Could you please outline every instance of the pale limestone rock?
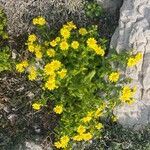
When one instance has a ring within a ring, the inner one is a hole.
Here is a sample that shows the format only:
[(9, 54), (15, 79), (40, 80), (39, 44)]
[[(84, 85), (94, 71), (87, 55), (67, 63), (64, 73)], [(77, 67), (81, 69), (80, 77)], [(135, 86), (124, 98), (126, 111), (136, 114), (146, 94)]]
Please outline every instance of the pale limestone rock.
[(135, 96), (136, 102), (131, 106), (125, 105), (117, 107), (115, 111), (114, 111), (117, 115), (121, 124), (127, 127), (132, 127), (139, 128), (146, 125), (150, 122), (150, 14), (150, 0), (124, 0), (123, 5), (120, 10), (120, 16), (119, 25), (114, 34), (111, 41), (111, 47), (115, 48), (119, 52), (123, 50), (129, 50), (134, 49), (135, 53), (140, 52), (143, 54), (143, 58), (141, 62), (136, 66), (130, 69), (128, 67), (126, 70), (126, 74), (127, 76), (132, 78), (133, 80), (131, 86), (137, 86), (137, 92)]
[(26, 150), (43, 150), (43, 148), (39, 145), (38, 145), (31, 141), (27, 141), (25, 142), (26, 148)]
[(103, 7), (103, 8), (112, 12), (112, 11), (116, 11), (117, 9), (121, 7), (122, 3), (123, 0), (97, 0), (97, 2), (99, 2)]

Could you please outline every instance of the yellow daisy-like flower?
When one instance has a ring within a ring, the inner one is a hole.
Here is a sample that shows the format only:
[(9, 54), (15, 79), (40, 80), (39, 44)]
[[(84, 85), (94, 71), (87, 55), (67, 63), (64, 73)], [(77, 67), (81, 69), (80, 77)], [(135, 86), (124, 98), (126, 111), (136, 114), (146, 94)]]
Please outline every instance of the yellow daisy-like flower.
[(52, 40), (50, 43), (51, 46), (54, 47), (58, 44), (57, 43), (55, 40)]
[(24, 68), (27, 68), (28, 66), (29, 65), (27, 60), (25, 60), (20, 63), (22, 64)]
[(96, 45), (95, 44), (95, 48), (93, 45), (93, 48), (97, 55), (105, 56), (104, 55), (105, 53), (104, 48), (103, 50), (100, 46)]
[(89, 131), (88, 133), (82, 134), (84, 140), (87, 141), (91, 139), (92, 139), (93, 136), (92, 135)]
[(34, 49), (35, 55), (37, 59), (41, 59), (42, 57), (41, 46), (39, 45), (35, 45)]
[(61, 141), (61, 146), (62, 148), (66, 148), (67, 147), (70, 140), (71, 139), (67, 136), (63, 136), (62, 138), (61, 136), (60, 143)]
[(53, 111), (57, 114), (61, 114), (63, 111), (63, 106), (61, 105), (56, 105), (58, 106), (54, 107)]
[(37, 51), (39, 50), (35, 51), (35, 55), (37, 59), (41, 59), (42, 58), (42, 54), (41, 51)]
[(128, 59), (127, 65), (128, 67), (132, 67), (136, 65), (142, 58), (143, 57), (142, 53), (137, 53), (133, 58), (133, 56)]
[(51, 65), (53, 70), (57, 70), (55, 71), (59, 70), (62, 65), (60, 61), (56, 60), (54, 60), (50, 63)]
[(35, 67), (32, 66), (29, 70), (29, 72), (28, 79), (31, 80), (31, 81), (36, 79), (37, 77), (37, 73)]
[(132, 67), (136, 65), (137, 63), (136, 59), (132, 57), (131, 56), (128, 60), (127, 65), (128, 67)]
[(60, 61), (56, 60), (53, 60), (52, 62), (45, 65), (44, 68), (44, 73), (47, 75), (53, 75), (54, 73), (54, 71), (56, 71), (60, 69), (61, 65), (62, 65)]
[(67, 25), (69, 30), (76, 29), (77, 28), (75, 24), (74, 25), (73, 21), (69, 21), (71, 22), (67, 22)]
[(80, 125), (77, 129), (77, 132), (80, 134), (84, 133), (86, 130), (84, 126)]
[(47, 55), (50, 57), (54, 57), (55, 55), (55, 50), (51, 48), (47, 50)]
[(137, 53), (135, 56), (135, 60), (138, 62), (142, 59), (143, 55), (142, 53)]
[(28, 63), (26, 59), (25, 61), (23, 61), (20, 63), (16, 65), (16, 70), (21, 73), (27, 68), (29, 64)]
[(88, 38), (87, 42), (87, 46), (90, 48), (94, 49), (96, 47), (97, 43), (98, 42), (94, 39), (96, 38)]
[(85, 123), (90, 122), (92, 118), (93, 117), (87, 116), (83, 118), (82, 117), (82, 121)]
[(82, 135), (77, 135), (73, 137), (73, 140), (78, 141), (82, 141), (83, 140)]
[(111, 82), (117, 82), (119, 79), (120, 73), (118, 72), (113, 72), (108, 76), (110, 77), (108, 77)]
[(78, 49), (79, 46), (79, 42), (78, 41), (74, 41), (71, 43), (71, 47), (74, 49)]
[(28, 51), (30, 52), (34, 52), (35, 48), (35, 47), (32, 43), (28, 43)]
[(95, 129), (102, 129), (104, 127), (102, 123), (98, 123), (95, 127), (97, 128)]
[(73, 30), (71, 29), (76, 29), (77, 28), (75, 24), (74, 25), (73, 21), (69, 21), (71, 22), (67, 22), (67, 24), (64, 24), (63, 27), (64, 28), (68, 30), (69, 31)]
[(37, 36), (34, 34), (32, 34), (28, 36), (28, 42), (32, 42), (31, 43), (36, 41), (37, 40)]
[(16, 70), (21, 73), (22, 73), (25, 69), (22, 64), (17, 64), (16, 66)]
[(45, 18), (44, 18), (40, 16), (38, 17), (33, 19), (32, 23), (35, 25), (40, 25), (41, 26), (46, 24), (46, 22)]
[(32, 106), (32, 108), (35, 110), (40, 110), (43, 105), (39, 103), (35, 102), (37, 103), (33, 103)]
[(135, 93), (135, 89), (132, 89), (128, 86), (124, 86), (121, 92), (121, 96), (120, 97), (121, 101), (129, 104), (132, 104), (134, 101), (132, 97), (133, 97)]
[(59, 142), (55, 142), (54, 144), (56, 148), (60, 149), (62, 146), (61, 142), (57, 141)]
[(45, 88), (46, 88), (51, 91), (57, 88), (58, 86), (57, 87), (55, 79), (53, 79), (49, 77), (48, 81), (45, 83)]
[(65, 69), (60, 70), (62, 71), (58, 71), (58, 74), (62, 80), (66, 75), (67, 73), (67, 70)]
[(54, 143), (55, 147), (59, 149), (62, 148), (67, 148), (68, 144), (70, 140), (70, 138), (69, 137), (65, 135), (66, 136), (63, 136), (59, 139), (61, 140)]
[(63, 50), (68, 50), (69, 46), (67, 42), (66, 41), (62, 41), (60, 44), (60, 49)]
[(86, 29), (87, 28), (80, 28), (79, 30), (79, 34), (84, 36), (85, 35), (88, 33)]
[(51, 63), (49, 63), (45, 65), (44, 68), (44, 73), (47, 75), (53, 75), (54, 73), (54, 69), (52, 67)]
[(70, 31), (67, 29), (66, 28), (62, 28), (60, 31), (61, 36), (66, 39), (70, 37)]

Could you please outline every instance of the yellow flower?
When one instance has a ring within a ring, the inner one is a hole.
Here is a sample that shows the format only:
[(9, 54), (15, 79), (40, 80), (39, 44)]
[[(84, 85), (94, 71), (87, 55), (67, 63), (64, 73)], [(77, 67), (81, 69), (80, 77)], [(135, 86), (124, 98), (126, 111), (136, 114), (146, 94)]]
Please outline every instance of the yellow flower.
[(117, 82), (119, 79), (120, 73), (118, 72), (113, 72), (108, 76), (110, 77), (108, 77), (111, 82)]
[(128, 67), (132, 67), (136, 65), (137, 63), (136, 59), (132, 57), (131, 56), (128, 60), (127, 65)]
[(16, 70), (21, 73), (22, 73), (25, 69), (22, 64), (17, 64), (16, 66)]
[(135, 55), (135, 59), (137, 63), (138, 62), (142, 59), (143, 55), (142, 53), (138, 53)]
[(31, 43), (36, 41), (37, 39), (36, 35), (34, 34), (32, 34), (28, 36), (28, 42), (32, 42)]
[(77, 135), (73, 137), (73, 140), (78, 141), (82, 141), (83, 140), (82, 135)]
[(130, 57), (128, 60), (127, 65), (128, 67), (132, 67), (136, 65), (142, 58), (143, 57), (142, 53), (138, 53), (134, 56), (136, 57)]
[(60, 70), (62, 71), (58, 71), (58, 74), (62, 80), (66, 75), (67, 71), (66, 69), (65, 69)]
[(33, 44), (32, 43), (28, 43), (28, 49), (30, 52), (34, 52), (35, 48)]
[(39, 17), (33, 19), (32, 23), (35, 25), (40, 25), (41, 26), (46, 24), (46, 22), (45, 18), (39, 16)]
[(103, 50), (100, 46), (96, 45), (94, 46), (93, 47), (93, 48), (95, 51), (97, 55), (105, 56), (104, 55), (105, 53), (104, 48)]
[(94, 49), (97, 45), (97, 40), (96, 42), (95, 38), (88, 38), (87, 42), (87, 46), (90, 48)]
[(95, 129), (102, 129), (104, 127), (102, 123), (98, 123), (95, 127), (97, 128)]
[(61, 146), (62, 148), (66, 148), (68, 145), (69, 140), (70, 142), (70, 138), (67, 136), (63, 136), (63, 138), (62, 136), (60, 140)]
[(71, 22), (67, 22), (67, 25), (69, 30), (76, 29), (77, 28), (75, 24), (74, 25), (73, 21), (69, 21)]
[(93, 136), (92, 135), (89, 131), (88, 133), (84, 133), (77, 135), (73, 137), (73, 140), (78, 141), (82, 141), (83, 140), (87, 141), (91, 139), (92, 139)]
[(50, 48), (50, 49), (47, 50), (47, 55), (50, 57), (54, 57), (55, 55), (55, 50)]
[(67, 29), (66, 28), (62, 28), (60, 31), (61, 36), (66, 39), (70, 37), (70, 31)]
[(52, 62), (45, 65), (44, 68), (44, 73), (47, 75), (53, 75), (55, 70), (59, 70), (61, 66), (62, 65), (60, 61), (56, 60), (53, 60)]
[(50, 43), (51, 46), (54, 47), (58, 44), (57, 43), (55, 40), (52, 40)]
[(45, 83), (45, 88), (47, 88), (49, 90), (53, 90), (57, 88), (58, 86), (57, 87), (55, 79), (53, 79), (49, 77), (48, 81)]
[(86, 130), (84, 126), (80, 125), (77, 129), (77, 132), (80, 134), (84, 133)]
[(87, 141), (91, 139), (93, 138), (91, 137), (93, 137), (91, 133), (84, 133), (86, 134), (82, 134), (84, 140)]
[(42, 107), (40, 106), (44, 106), (42, 104), (38, 103), (34, 103), (33, 102), (32, 107), (34, 110), (38, 110)]
[(60, 149), (62, 146), (63, 145), (59, 142), (55, 142), (54, 144), (56, 148)]
[(60, 61), (56, 60), (54, 60), (50, 63), (51, 65), (53, 70), (57, 70), (55, 71), (59, 70), (62, 65)]
[(36, 79), (37, 77), (37, 73), (35, 67), (32, 66), (29, 70), (29, 74), (28, 77), (30, 81), (31, 79), (31, 81)]
[(88, 112), (87, 116), (90, 117), (92, 117), (94, 113), (94, 111), (89, 111), (91, 112)]
[(20, 63), (16, 65), (16, 70), (21, 73), (28, 67), (28, 63), (25, 59), (25, 61), (23, 61)]
[(71, 22), (67, 22), (67, 24), (63, 25), (63, 28), (67, 29), (69, 31), (73, 30), (71, 29), (76, 29), (77, 28), (75, 24), (74, 25), (73, 21), (69, 21)]
[(63, 106), (61, 105), (56, 105), (58, 106), (54, 107), (53, 111), (57, 114), (61, 114), (63, 111)]
[(100, 108), (98, 108), (95, 113), (94, 115), (96, 115), (93, 117), (97, 118), (103, 115), (102, 109)]
[(70, 140), (71, 139), (67, 136), (63, 136), (59, 139), (61, 140), (54, 143), (55, 147), (59, 149), (62, 148), (67, 148), (68, 144)]
[(24, 68), (27, 68), (28, 66), (29, 65), (27, 60), (23, 60), (25, 61), (22, 61), (22, 64)]
[(71, 47), (74, 49), (77, 49), (79, 46), (79, 42), (78, 41), (74, 41), (71, 43)]
[(36, 58), (41, 59), (42, 57), (41, 46), (39, 45), (35, 45), (34, 50)]
[(67, 42), (66, 41), (62, 41), (60, 44), (60, 49), (63, 50), (68, 50), (69, 46)]
[(121, 94), (120, 99), (124, 102), (130, 104), (134, 102), (134, 100), (132, 98), (135, 93), (135, 92), (134, 88), (133, 90), (128, 86), (124, 86), (121, 92)]
[(92, 117), (88, 116), (84, 117), (82, 120), (84, 123), (89, 122), (91, 121)]
[(51, 63), (49, 63), (45, 65), (44, 68), (44, 73), (47, 75), (53, 75), (54, 73), (54, 71), (52, 67)]
[(35, 51), (35, 54), (36, 58), (41, 59), (42, 58), (42, 54), (41, 51), (37, 51), (39, 50)]
[(82, 35), (86, 35), (87, 34), (87, 30), (84, 28), (80, 28), (79, 30), (79, 34)]

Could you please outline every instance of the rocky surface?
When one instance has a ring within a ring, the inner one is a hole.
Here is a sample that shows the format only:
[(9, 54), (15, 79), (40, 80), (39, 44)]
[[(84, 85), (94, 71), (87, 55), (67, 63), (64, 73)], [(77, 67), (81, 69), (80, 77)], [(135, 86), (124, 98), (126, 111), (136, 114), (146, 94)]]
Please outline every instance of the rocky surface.
[(99, 2), (103, 7), (105, 9), (112, 12), (117, 10), (117, 9), (121, 7), (122, 3), (123, 0), (97, 0), (97, 2)]
[(8, 22), (8, 28), (9, 34), (15, 36), (13, 35), (18, 36), (21, 34), (27, 33), (27, 31), (30, 32), (32, 28), (30, 24), (31, 24), (32, 19), (37, 16), (41, 15), (45, 17), (49, 23), (51, 27), (56, 27), (56, 28), (67, 20), (69, 19), (72, 20), (78, 20), (78, 22), (84, 22), (83, 20), (85, 19), (83, 13), (82, 8), (83, 10), (84, 1), (82, 0), (56, 0), (0, 0), (0, 5), (2, 5), (7, 16)]
[[(45, 17), (49, 24), (51, 28), (55, 28), (57, 29), (65, 22), (69, 20), (73, 20), (76, 23), (80, 25), (84, 25), (88, 24), (87, 19), (84, 12), (84, 6), (85, 0), (35, 0), (0, 0), (0, 5), (2, 5), (7, 16), (8, 22), (8, 30), (10, 35), (18, 37), (17, 36), (28, 33), (32, 31), (33, 26), (31, 26), (31, 22), (34, 17), (41, 15)], [(101, 5), (110, 12), (119, 9), (122, 3), (122, 0), (97, 0), (97, 2), (101, 4)]]
[(132, 85), (136, 85), (137, 87), (137, 92), (135, 96), (136, 102), (132, 106), (128, 106), (126, 105), (116, 108), (115, 112), (118, 116), (119, 118), (119, 122), (123, 125), (129, 127), (133, 127), (138, 128), (147, 125), (150, 121), (150, 0), (124, 0), (123, 5), (120, 10), (120, 16), (119, 25), (114, 34), (112, 38), (111, 45), (111, 47), (115, 48), (119, 52), (123, 50), (130, 50), (133, 48), (136, 54), (136, 52), (140, 52), (143, 54), (143, 58), (141, 62), (136, 66), (131, 69), (126, 69), (126, 75), (132, 78), (134, 80), (133, 81)]

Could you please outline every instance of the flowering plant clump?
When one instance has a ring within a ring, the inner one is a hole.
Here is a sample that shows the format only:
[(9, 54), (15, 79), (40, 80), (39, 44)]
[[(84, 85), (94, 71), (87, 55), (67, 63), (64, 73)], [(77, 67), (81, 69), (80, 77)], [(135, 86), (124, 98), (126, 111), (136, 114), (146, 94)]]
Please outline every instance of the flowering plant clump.
[[(33, 55), (29, 60), (24, 60), (16, 65), (17, 72), (27, 72), (29, 80), (34, 80), (41, 81), (41, 87), (43, 90), (42, 101), (36, 102), (32, 105), (34, 110), (38, 110), (45, 105), (47, 100), (55, 100), (55, 106), (52, 111), (54, 111), (57, 115), (61, 117), (59, 124), (55, 129), (56, 135), (56, 140), (53, 145), (58, 149), (72, 147), (72, 142), (87, 141), (99, 137), (101, 132), (104, 127), (102, 120), (110, 114), (115, 105), (122, 103), (120, 102), (131, 104), (133, 101), (135, 90), (126, 85), (129, 80), (122, 76), (119, 66), (124, 67), (128, 66), (132, 67), (138, 63), (142, 56), (140, 53), (130, 58), (130, 54), (125, 52), (120, 54), (113, 52), (110, 56), (105, 56), (106, 49), (104, 44), (104, 40), (98, 38), (97, 26), (92, 26), (88, 28), (79, 28), (71, 21), (64, 24), (58, 33), (51, 32), (46, 29), (46, 22), (44, 18), (40, 17), (33, 19), (33, 24), (38, 28), (40, 35), (33, 33), (28, 36), (27, 44), (27, 50)], [(117, 63), (118, 68), (112, 67), (112, 63)], [(133, 57), (135, 59), (134, 64), (129, 60)], [(114, 121), (116, 119), (112, 116)]]

